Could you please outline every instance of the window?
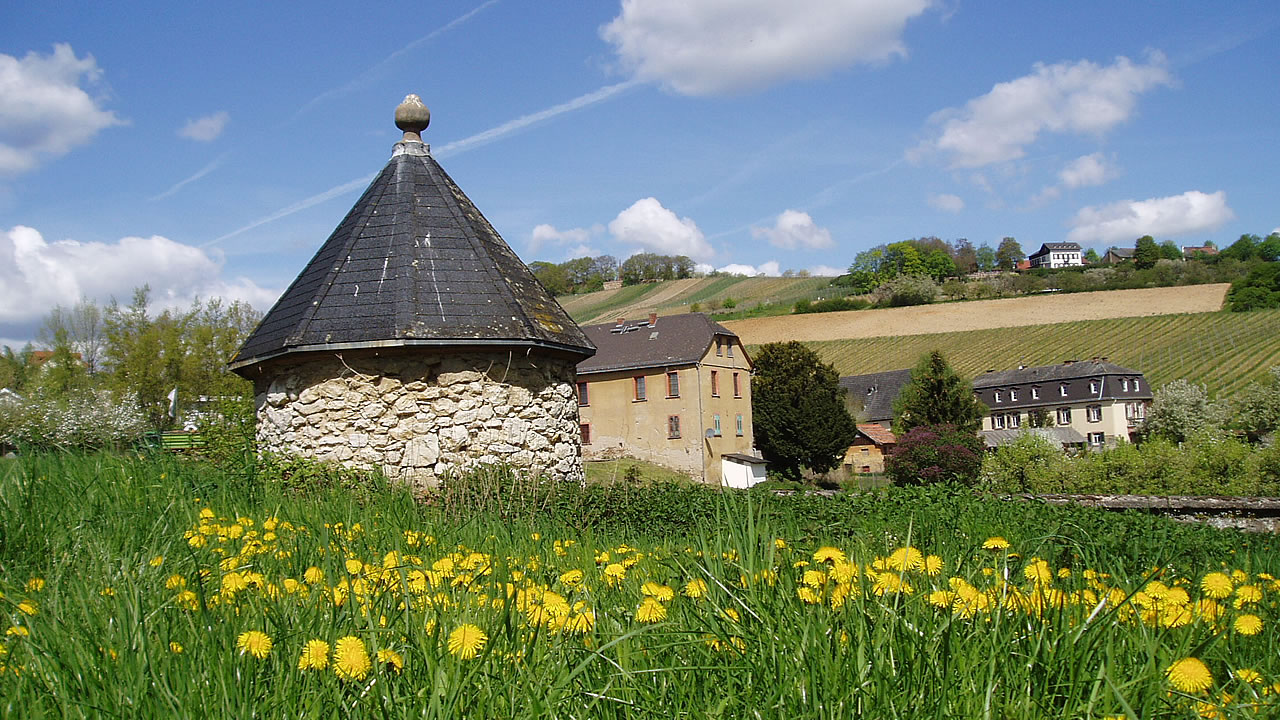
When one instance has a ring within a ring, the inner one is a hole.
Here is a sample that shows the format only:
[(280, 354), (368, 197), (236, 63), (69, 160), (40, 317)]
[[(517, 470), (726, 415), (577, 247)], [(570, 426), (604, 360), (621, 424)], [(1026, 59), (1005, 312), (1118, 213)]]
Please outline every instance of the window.
[(734, 343), (732, 339), (726, 342), (727, 348), (727, 355), (730, 359), (734, 357)]
[(718, 372), (714, 370), (710, 371), (711, 391), (712, 396), (719, 397)]
[(1066, 383), (1062, 383), (1059, 388), (1061, 397), (1066, 397), (1068, 394), (1068, 386)]
[(1102, 408), (1098, 405), (1091, 405), (1086, 408), (1086, 418), (1088, 422), (1100, 422), (1102, 418)]
[(860, 448), (860, 450), (861, 454), (865, 455), (869, 455), (869, 447), (864, 446)]
[(719, 437), (721, 436), (721, 428), (720, 415), (716, 413), (713, 417), (713, 422), (714, 436)]
[(580, 426), (581, 443), (586, 445), (591, 443), (591, 428), (589, 423), (581, 423)]
[(1100, 385), (1099, 381), (1095, 379), (1096, 380), (1090, 380), (1089, 388), (1090, 394), (1097, 394), (1099, 391)]
[(1060, 408), (1056, 410), (1057, 418), (1057, 425), (1070, 425), (1071, 421), (1071, 408)]
[(741, 392), (740, 378), (740, 374), (736, 372), (732, 373), (733, 387), (733, 393), (735, 398), (739, 398), (742, 397)]
[(1088, 444), (1092, 446), (1102, 446), (1105, 442), (1105, 434), (1102, 432), (1094, 432), (1088, 433), (1087, 438)]
[(633, 378), (634, 382), (634, 401), (644, 401), (647, 399), (646, 392), (646, 380), (645, 376), (637, 376)]
[(1003, 414), (998, 413), (991, 416), (991, 421), (992, 429), (995, 430), (1004, 429), (1005, 425), (1005, 418)]
[(1010, 401), (1015, 403), (1018, 399), (1018, 389), (1010, 389)]
[(1010, 429), (1015, 429), (1020, 427), (1020, 420), (1021, 416), (1020, 413), (1009, 413), (1007, 418), (1006, 427)]
[(1135, 425), (1145, 419), (1145, 414), (1146, 404), (1141, 402), (1126, 403), (1126, 418), (1129, 425)]
[(1121, 378), (1121, 390), (1125, 392), (1129, 391), (1129, 378)]
[(672, 415), (668, 417), (668, 439), (677, 439), (681, 437), (680, 426), (680, 417), (677, 415)]
[(577, 382), (577, 386), (578, 404), (581, 406), (589, 406), (589, 399), (588, 382)]
[(716, 356), (723, 356), (723, 340), (717, 336), (716, 341)]
[(672, 398), (679, 397), (679, 382), (678, 373), (675, 371), (671, 371), (666, 374), (667, 380), (667, 397)]
[(739, 413), (736, 416), (736, 435), (740, 437), (744, 435), (743, 415)]
[(1030, 391), (1032, 399), (1040, 399), (1040, 391), (1038, 387), (1032, 387)]
[(1140, 392), (1140, 382), (1138, 378), (1133, 378), (1131, 382), (1132, 382), (1132, 388), (1134, 392)]
[(998, 403), (1002, 402), (1003, 393), (999, 389), (994, 392), (994, 403)]

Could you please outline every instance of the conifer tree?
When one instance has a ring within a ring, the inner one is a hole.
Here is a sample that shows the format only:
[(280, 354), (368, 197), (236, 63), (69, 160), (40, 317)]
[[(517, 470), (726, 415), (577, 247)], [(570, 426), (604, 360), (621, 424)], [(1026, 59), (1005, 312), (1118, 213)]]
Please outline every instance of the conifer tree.
[(802, 467), (822, 474), (836, 466), (855, 437), (856, 427), (845, 406), (838, 375), (831, 365), (822, 363), (817, 353), (798, 342), (764, 344), (755, 359), (755, 373), (752, 379), (753, 430), (756, 444), (769, 460), (772, 469), (789, 478), (798, 478)]
[(895, 401), (893, 431), (900, 436), (914, 428), (924, 426), (952, 425), (962, 431), (976, 435), (987, 411), (986, 406), (975, 397), (971, 383), (963, 379), (953, 370), (940, 351), (934, 350), (923, 357), (912, 372), (911, 381), (904, 387)]

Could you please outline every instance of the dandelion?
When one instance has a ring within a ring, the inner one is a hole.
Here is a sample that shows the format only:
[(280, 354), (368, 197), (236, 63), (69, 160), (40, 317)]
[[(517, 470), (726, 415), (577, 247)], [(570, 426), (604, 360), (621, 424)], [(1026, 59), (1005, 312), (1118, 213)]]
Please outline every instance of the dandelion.
[(173, 641), (169, 643), (170, 651), (174, 654), (180, 654), (184, 652), (184, 648), (179, 642)]
[(158, 555), (151, 558), (149, 562), (150, 567), (157, 568), (161, 566), (164, 562), (164, 558), (162, 555)]
[(1210, 670), (1201, 660), (1193, 657), (1188, 657), (1176, 661), (1166, 669), (1166, 675), (1170, 683), (1177, 690), (1187, 693), (1201, 693), (1207, 690), (1212, 686), (1213, 680)]
[(925, 558), (924, 565), (924, 571), (930, 576), (937, 576), (942, 570), (944, 563), (943, 559), (939, 556), (935, 555), (930, 555)]
[(43, 590), (47, 582), (43, 578), (37, 577), (32, 577), (26, 582), (25, 587), (28, 592), (39, 592)]
[(1039, 558), (1032, 558), (1024, 568), (1024, 576), (1029, 581), (1041, 584), (1047, 584), (1051, 582), (1053, 578), (1053, 573), (1047, 562)]
[(775, 548), (780, 550), (787, 548), (787, 544), (785, 540), (781, 538), (774, 538), (774, 544)]
[(310, 585), (316, 585), (324, 582), (325, 574), (323, 570), (315, 566), (311, 566), (304, 572), (303, 577), (304, 581)]
[(621, 580), (625, 578), (627, 571), (625, 567), (619, 563), (611, 563), (605, 567), (604, 574), (607, 583), (611, 585), (617, 585)]
[(330, 648), (328, 642), (320, 639), (314, 639), (307, 642), (304, 646), (299, 659), (298, 670), (322, 670), (327, 667)]
[(391, 649), (382, 649), (377, 652), (376, 656), (377, 660), (385, 669), (393, 671), (398, 674), (403, 671), (404, 661), (401, 654)]
[(828, 562), (845, 561), (846, 557), (845, 553), (837, 548), (829, 546), (824, 546), (815, 551), (813, 555), (814, 562)]
[(359, 559), (353, 558), (348, 558), (344, 563), (346, 571), (352, 575), (358, 575), (364, 567), (364, 565)]
[(584, 578), (584, 572), (580, 569), (572, 569), (561, 574), (558, 579), (563, 584), (571, 588), (580, 585)]
[(364, 643), (361, 639), (355, 636), (344, 636), (337, 641), (334, 648), (332, 663), (336, 675), (340, 678), (346, 680), (363, 680), (371, 668), (371, 661)]
[(982, 545), (983, 549), (994, 551), (999, 551), (1008, 549), (1011, 545), (1004, 537), (998, 536), (993, 536), (984, 541)]
[(704, 597), (708, 590), (708, 586), (706, 582), (700, 578), (696, 578), (687, 582), (682, 590), (682, 594), (689, 598), (696, 599)]
[(1235, 632), (1241, 635), (1250, 636), (1258, 634), (1261, 630), (1263, 626), (1263, 622), (1261, 618), (1253, 614), (1243, 614), (1236, 618), (1233, 624), (1233, 628)]
[(1262, 598), (1262, 591), (1257, 585), (1241, 585), (1235, 590), (1236, 596), (1234, 604), (1237, 609), (1246, 604), (1258, 603)]
[(450, 633), (447, 643), (450, 653), (463, 660), (469, 660), (474, 658), (486, 644), (488, 637), (477, 625), (467, 623), (460, 626)]
[(179, 574), (172, 574), (166, 581), (165, 585), (168, 590), (173, 590), (185, 587), (187, 583), (186, 578)]
[(1234, 589), (1234, 584), (1231, 578), (1227, 574), (1220, 572), (1212, 572), (1205, 575), (1201, 580), (1200, 587), (1203, 594), (1208, 597), (1216, 599), (1222, 599), (1228, 597)]
[(806, 570), (801, 577), (801, 583), (811, 588), (819, 588), (827, 582), (827, 574), (818, 570)]
[(28, 616), (34, 616), (39, 612), (36, 604), (28, 600), (24, 600), (17, 605), (17, 609), (22, 613)]
[(187, 590), (183, 590), (176, 595), (174, 599), (175, 604), (184, 609), (191, 611), (199, 610), (199, 601), (197, 596), (193, 591)]
[(655, 623), (660, 622), (666, 618), (667, 614), (667, 610), (665, 606), (654, 597), (646, 597), (637, 608), (635, 615), (635, 619), (640, 622), (647, 623)]
[(253, 630), (239, 634), (236, 645), (242, 654), (248, 654), (258, 659), (265, 659), (270, 652), (273, 644), (271, 638), (261, 631)]
[(924, 556), (918, 548), (910, 547), (904, 547), (896, 550), (889, 557), (887, 563), (889, 567), (900, 572), (911, 570), (921, 570), (924, 566)]
[(1235, 671), (1235, 677), (1244, 682), (1250, 684), (1260, 684), (1263, 680), (1261, 675), (1255, 670), (1247, 668), (1240, 668)]

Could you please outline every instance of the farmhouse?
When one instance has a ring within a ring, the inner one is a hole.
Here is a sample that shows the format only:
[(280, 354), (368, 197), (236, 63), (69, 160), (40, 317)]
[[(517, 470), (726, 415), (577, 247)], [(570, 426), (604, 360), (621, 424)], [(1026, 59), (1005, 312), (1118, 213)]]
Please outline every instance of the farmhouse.
[(662, 316), (651, 313), (647, 319), (583, 327), (589, 341), (599, 349), (594, 356), (577, 364), (577, 398), (584, 457), (588, 460), (629, 456), (662, 465), (712, 484), (721, 484), (741, 475), (742, 466), (763, 463), (752, 452), (750, 376), (752, 365), (737, 335), (700, 313)]
[(843, 462), (844, 469), (848, 472), (861, 474), (874, 473), (883, 473), (885, 468), (885, 458), (889, 455), (896, 444), (896, 437), (892, 431), (880, 424), (869, 423), (856, 425), (857, 434), (854, 442), (846, 451)]
[[(1130, 440), (1136, 428), (1144, 419), (1152, 397), (1151, 390), (1141, 372), (1107, 362), (1104, 357), (1087, 361), (1068, 361), (1061, 364), (985, 373), (974, 380), (973, 387), (977, 397), (991, 409), (983, 425), (984, 434), (995, 440), (1002, 431), (1016, 430), (1034, 425), (1069, 430), (1080, 435), (1089, 446), (1096, 447), (1113, 444), (1119, 439)], [(1063, 445), (1077, 442), (1071, 433), (1060, 433)]]
[(396, 124), (404, 133), (384, 168), (243, 345), (229, 367), (254, 383), (258, 440), (263, 451), (308, 456), (351, 466), (380, 469), (389, 476), (424, 485), (471, 466), (501, 462), (521, 471), (583, 480), (577, 408), (574, 394), (575, 366), (595, 348), (432, 156), (421, 136), (431, 116), (418, 97), (410, 94), (396, 110)]
[(1067, 267), (1079, 267), (1084, 265), (1081, 246), (1074, 242), (1052, 242), (1042, 244), (1040, 249), (1028, 257), (1029, 267), (1034, 268), (1040, 267), (1053, 269)]
[(894, 416), (893, 404), (901, 391), (911, 380), (912, 369), (897, 370), (854, 376), (844, 376), (839, 379), (839, 386), (845, 390), (849, 401), (853, 406), (851, 411), (861, 428), (863, 424), (876, 424), (886, 429), (891, 427)]
[(1118, 264), (1124, 262), (1132, 261), (1134, 257), (1135, 248), (1120, 248), (1112, 247), (1102, 256), (1102, 261), (1107, 264)]

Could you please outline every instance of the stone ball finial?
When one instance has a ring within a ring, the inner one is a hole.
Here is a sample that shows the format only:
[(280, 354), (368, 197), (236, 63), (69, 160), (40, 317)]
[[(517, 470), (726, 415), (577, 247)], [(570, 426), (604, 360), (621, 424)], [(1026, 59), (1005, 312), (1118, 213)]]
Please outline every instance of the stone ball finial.
[(409, 94), (395, 110), (395, 122), (397, 127), (404, 132), (403, 141), (422, 142), (421, 132), (428, 127), (430, 120), (430, 112), (417, 94)]

